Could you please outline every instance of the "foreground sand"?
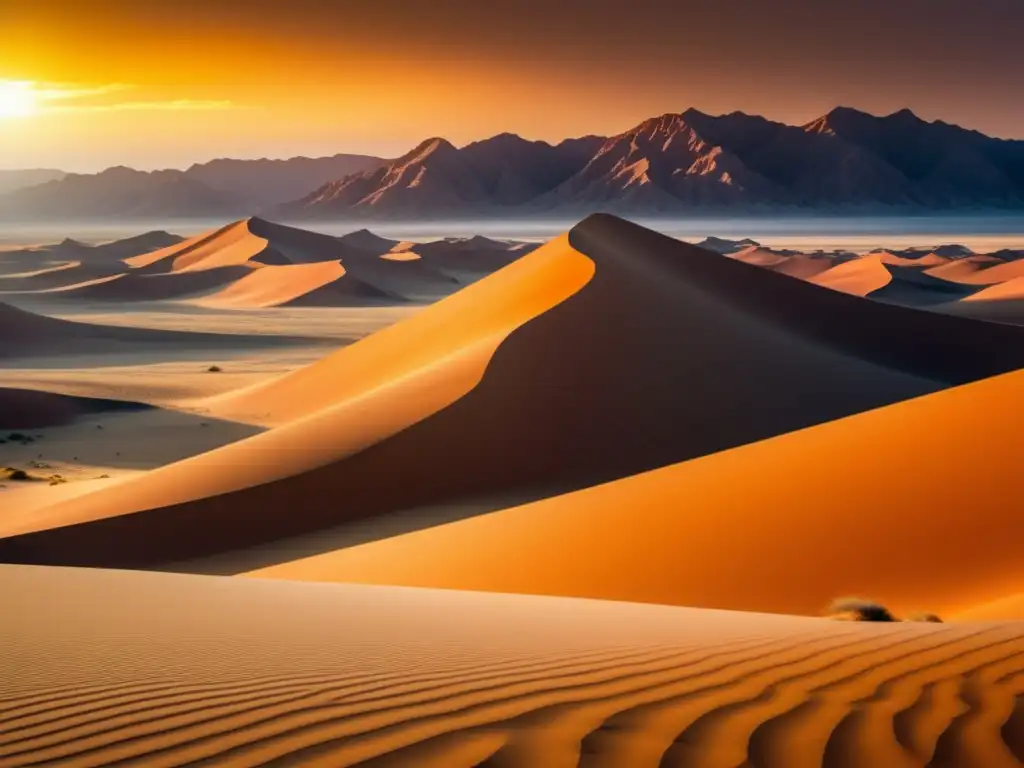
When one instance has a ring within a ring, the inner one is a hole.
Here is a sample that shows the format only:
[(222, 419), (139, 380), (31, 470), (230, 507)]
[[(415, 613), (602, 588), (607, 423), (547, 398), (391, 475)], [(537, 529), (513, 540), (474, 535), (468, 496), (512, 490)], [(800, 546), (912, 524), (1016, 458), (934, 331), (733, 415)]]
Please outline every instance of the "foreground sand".
[(652, 766), (800, 768), (814, 766), (1010, 768), (1024, 756), (1024, 625), (855, 624), (812, 619), (565, 599), (391, 588), (305, 584), (94, 570), (0, 566), (4, 685), (0, 697), (0, 762), (6, 766), (204, 765), (469, 766)]

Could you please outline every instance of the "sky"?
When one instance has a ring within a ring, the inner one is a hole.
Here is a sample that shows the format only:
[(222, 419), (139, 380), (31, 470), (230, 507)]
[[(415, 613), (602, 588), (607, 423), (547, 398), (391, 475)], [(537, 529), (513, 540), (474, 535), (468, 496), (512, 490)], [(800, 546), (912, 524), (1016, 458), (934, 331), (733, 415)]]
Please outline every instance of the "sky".
[[(217, 157), (323, 156), (344, 151), (396, 157), (427, 137), (442, 136), (459, 145), (506, 131), (550, 141), (587, 134), (615, 135), (648, 117), (693, 107), (715, 114), (738, 110), (801, 125), (842, 104), (882, 115), (908, 106), (925, 119), (942, 119), (1003, 137), (1024, 139), (1024, 72), (1019, 53), (1019, 34), (1024, 27), (1024, 0), (859, 0), (853, 3), (818, 0), (392, 0), (109, 1), (69, 0), (0, 0), (0, 168), (46, 167), (86, 173), (119, 164), (145, 169), (185, 166)], [(35, 106), (20, 109), (20, 90), (28, 88)]]

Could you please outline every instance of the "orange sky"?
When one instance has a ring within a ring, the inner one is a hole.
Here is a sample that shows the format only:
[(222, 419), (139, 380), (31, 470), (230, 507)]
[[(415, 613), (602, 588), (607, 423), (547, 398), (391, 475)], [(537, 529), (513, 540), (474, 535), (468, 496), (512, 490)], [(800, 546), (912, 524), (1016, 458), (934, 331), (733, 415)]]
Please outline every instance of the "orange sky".
[(925, 117), (947, 119), (997, 135), (1024, 137), (1024, 77), (1016, 37), (1024, 25), (1024, 3), (1019, 0), (870, 0), (841, 4), (794, 0), (678, 0), (544, 0), (484, 3), (466, 0), (376, 0), (174, 3), (0, 0), (0, 79), (31, 81), (48, 94), (36, 116), (0, 119), (0, 168), (40, 166), (89, 171), (120, 163), (142, 168), (179, 167), (218, 156), (248, 157), (359, 152), (395, 156), (427, 136), (442, 135), (458, 144), (506, 131), (552, 140), (587, 133), (614, 134), (649, 116), (692, 106), (716, 113), (738, 109), (789, 122), (805, 122), (841, 103), (880, 113), (908, 106)]

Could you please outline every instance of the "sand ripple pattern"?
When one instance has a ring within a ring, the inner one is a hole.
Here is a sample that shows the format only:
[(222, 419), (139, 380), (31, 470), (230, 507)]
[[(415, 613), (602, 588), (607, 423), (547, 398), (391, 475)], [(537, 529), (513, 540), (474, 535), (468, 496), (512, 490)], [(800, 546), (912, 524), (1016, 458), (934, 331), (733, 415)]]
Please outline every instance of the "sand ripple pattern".
[[(11, 619), (0, 635), (0, 766), (330, 766), (587, 766), (738, 768), (1020, 766), (1024, 757), (1024, 626), (1008, 624), (878, 625), (580, 600), (366, 586), (301, 584), (158, 574), (0, 566), (0, 609)], [(29, 609), (44, 600), (65, 600), (60, 613)]]

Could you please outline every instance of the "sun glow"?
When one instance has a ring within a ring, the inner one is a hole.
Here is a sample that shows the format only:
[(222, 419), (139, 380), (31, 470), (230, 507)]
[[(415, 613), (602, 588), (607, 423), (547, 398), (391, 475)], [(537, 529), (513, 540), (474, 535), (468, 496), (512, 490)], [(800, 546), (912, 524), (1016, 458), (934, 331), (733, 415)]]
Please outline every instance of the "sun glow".
[(37, 99), (31, 83), (19, 81), (0, 81), (0, 119), (9, 118), (25, 117), (34, 114), (37, 109)]

